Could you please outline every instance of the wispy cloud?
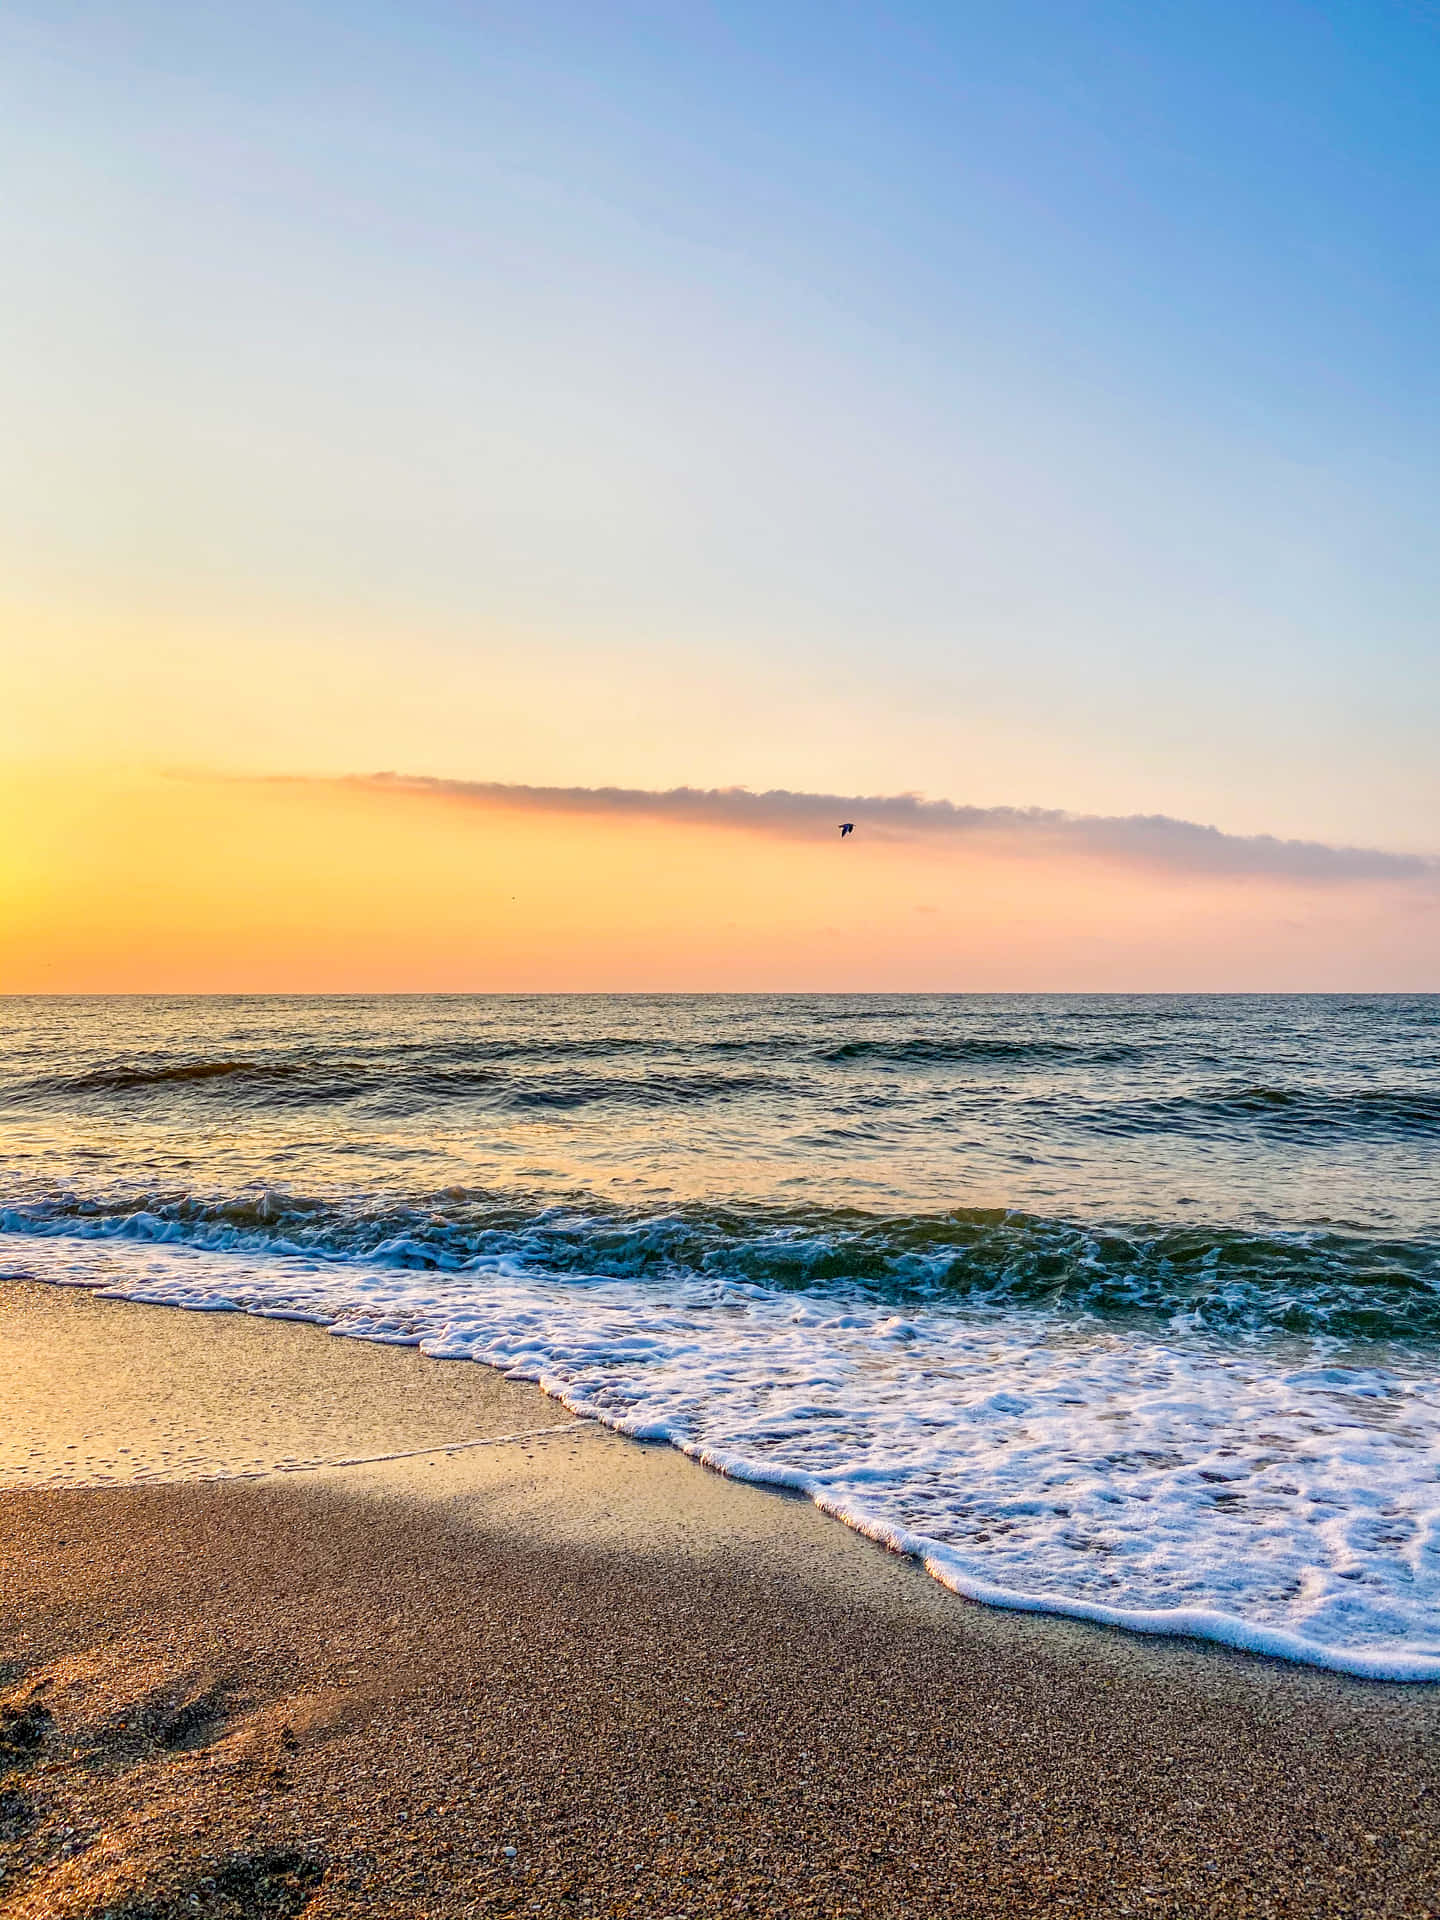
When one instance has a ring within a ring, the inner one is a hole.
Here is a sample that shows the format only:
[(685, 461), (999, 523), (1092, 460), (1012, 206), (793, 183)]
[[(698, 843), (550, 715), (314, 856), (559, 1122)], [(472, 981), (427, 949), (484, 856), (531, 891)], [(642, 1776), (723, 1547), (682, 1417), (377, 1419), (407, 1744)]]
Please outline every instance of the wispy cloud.
[(254, 776), (265, 783), (305, 784), (500, 810), (631, 820), (660, 820), (793, 839), (829, 838), (841, 821), (855, 821), (858, 836), (896, 842), (949, 841), (1023, 853), (1069, 854), (1160, 870), (1176, 875), (1262, 877), (1316, 884), (1355, 882), (1440, 882), (1440, 858), (1261, 835), (1239, 835), (1164, 815), (1101, 816), (1038, 808), (978, 807), (910, 795), (865, 796), (735, 788), (650, 790), (609, 787), (532, 786), (383, 772), (348, 776)]

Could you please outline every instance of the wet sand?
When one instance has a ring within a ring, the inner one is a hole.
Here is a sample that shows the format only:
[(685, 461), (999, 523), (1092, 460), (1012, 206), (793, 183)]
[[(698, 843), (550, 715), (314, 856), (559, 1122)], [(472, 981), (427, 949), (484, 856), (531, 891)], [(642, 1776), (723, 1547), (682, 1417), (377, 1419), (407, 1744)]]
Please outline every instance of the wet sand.
[[(1440, 1912), (1440, 1690), (1367, 1684), (1194, 1644), (1157, 1642), (970, 1606), (795, 1499), (719, 1480), (665, 1449), (630, 1444), (481, 1369), (333, 1339), (312, 1328), (130, 1306), (25, 1286), (0, 1291), (0, 1910), (47, 1920), (341, 1914), (1425, 1915)], [(404, 1453), (406, 1458), (345, 1467), (302, 1464)]]

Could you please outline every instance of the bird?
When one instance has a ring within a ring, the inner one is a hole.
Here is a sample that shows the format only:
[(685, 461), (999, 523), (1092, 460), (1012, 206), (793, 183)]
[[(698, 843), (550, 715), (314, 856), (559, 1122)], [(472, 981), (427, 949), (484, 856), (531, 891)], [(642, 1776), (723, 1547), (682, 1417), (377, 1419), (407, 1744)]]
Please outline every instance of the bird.
[(848, 822), (839, 824), (839, 832), (842, 839), (854, 832), (854, 822)]

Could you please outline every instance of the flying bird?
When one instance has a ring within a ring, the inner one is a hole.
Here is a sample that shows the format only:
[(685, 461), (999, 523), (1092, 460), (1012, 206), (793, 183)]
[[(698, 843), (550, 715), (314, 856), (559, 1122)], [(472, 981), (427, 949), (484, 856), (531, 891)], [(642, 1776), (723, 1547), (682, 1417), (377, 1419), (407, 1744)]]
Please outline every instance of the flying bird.
[(851, 834), (854, 830), (854, 823), (847, 822), (839, 824), (839, 832), (842, 838)]

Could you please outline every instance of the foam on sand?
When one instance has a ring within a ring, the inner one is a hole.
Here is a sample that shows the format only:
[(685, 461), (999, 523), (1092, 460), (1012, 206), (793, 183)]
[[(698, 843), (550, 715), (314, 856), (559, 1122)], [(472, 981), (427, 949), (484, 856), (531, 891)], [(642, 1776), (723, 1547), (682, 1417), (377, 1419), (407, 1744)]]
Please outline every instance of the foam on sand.
[(574, 1411), (635, 1437), (662, 1441), (735, 1478), (796, 1489), (860, 1533), (918, 1558), (944, 1586), (990, 1605), (1061, 1614), (1145, 1633), (1190, 1635), (1378, 1680), (1440, 1680), (1440, 1377), (1423, 1357), (1374, 1354), (1362, 1365), (1318, 1341), (1219, 1343), (1198, 1333), (1091, 1324), (1033, 1312), (921, 1304), (901, 1314), (855, 1287), (782, 1290), (706, 1273), (631, 1279), (544, 1274), (511, 1257), (477, 1258), (450, 1272), (407, 1266), (400, 1251), (331, 1259), (148, 1243), (134, 1224), (128, 1236), (8, 1238), (14, 1270), (139, 1301), (309, 1319), (350, 1337), (415, 1346), (437, 1358), (472, 1359), (539, 1386)]

